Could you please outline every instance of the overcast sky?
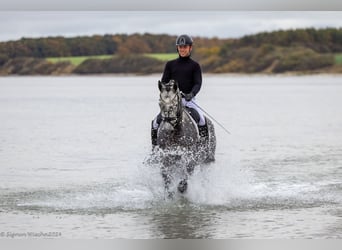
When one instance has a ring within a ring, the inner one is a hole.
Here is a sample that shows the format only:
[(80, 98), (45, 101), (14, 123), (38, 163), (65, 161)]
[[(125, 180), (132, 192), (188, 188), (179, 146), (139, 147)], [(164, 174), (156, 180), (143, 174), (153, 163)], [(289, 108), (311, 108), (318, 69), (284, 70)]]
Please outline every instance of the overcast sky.
[(301, 28), (307, 28), (311, 27), (320, 28), (331, 27), (342, 28), (342, 11), (335, 11), (313, 12), (307, 11), (268, 11), (264, 12), (258, 11), (210, 11), (206, 12), (200, 11), (176, 11), (172, 12), (162, 11), (112, 11), (108, 12), (90, 11), (16, 11), (12, 12), (3, 10), (0, 14), (0, 41), (16, 40), (25, 37), (65, 36), (69, 37), (85, 35), (104, 34), (121, 34), (144, 33), (177, 35), (183, 33), (187, 33), (192, 36), (228, 38), (236, 38), (245, 35), (265, 31), (270, 31), (282, 29)]

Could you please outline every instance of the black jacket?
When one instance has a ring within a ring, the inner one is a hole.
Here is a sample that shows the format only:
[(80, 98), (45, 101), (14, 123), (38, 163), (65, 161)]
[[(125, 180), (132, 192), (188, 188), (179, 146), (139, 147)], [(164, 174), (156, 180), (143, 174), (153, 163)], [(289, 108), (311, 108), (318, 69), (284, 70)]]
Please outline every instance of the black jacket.
[(202, 74), (200, 65), (189, 57), (179, 57), (179, 58), (167, 62), (164, 69), (163, 75), (161, 80), (164, 82), (168, 82), (172, 79), (177, 81), (180, 89), (182, 92), (187, 94), (191, 92), (195, 95), (199, 92), (202, 84)]

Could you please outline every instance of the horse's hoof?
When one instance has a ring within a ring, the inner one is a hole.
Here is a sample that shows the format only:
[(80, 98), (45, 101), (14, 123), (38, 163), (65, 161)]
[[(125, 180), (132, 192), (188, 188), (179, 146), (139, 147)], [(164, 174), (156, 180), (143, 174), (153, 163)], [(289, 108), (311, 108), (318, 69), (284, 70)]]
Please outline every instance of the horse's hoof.
[(179, 182), (177, 189), (178, 187), (178, 191), (181, 193), (184, 193), (187, 189), (187, 187), (188, 185), (186, 180), (182, 180), (181, 182), (180, 180), (180, 184)]

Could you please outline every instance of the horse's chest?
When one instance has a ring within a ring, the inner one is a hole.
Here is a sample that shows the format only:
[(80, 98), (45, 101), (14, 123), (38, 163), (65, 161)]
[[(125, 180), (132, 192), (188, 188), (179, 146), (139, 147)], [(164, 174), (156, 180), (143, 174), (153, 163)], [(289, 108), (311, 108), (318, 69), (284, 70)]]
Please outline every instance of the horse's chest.
[(163, 137), (164, 138), (160, 138), (160, 146), (166, 147), (170, 147), (177, 146), (184, 147), (188, 148), (193, 146), (196, 145), (196, 137), (188, 136), (188, 135), (185, 131), (181, 130), (182, 131), (173, 131), (172, 133), (168, 133), (168, 135)]

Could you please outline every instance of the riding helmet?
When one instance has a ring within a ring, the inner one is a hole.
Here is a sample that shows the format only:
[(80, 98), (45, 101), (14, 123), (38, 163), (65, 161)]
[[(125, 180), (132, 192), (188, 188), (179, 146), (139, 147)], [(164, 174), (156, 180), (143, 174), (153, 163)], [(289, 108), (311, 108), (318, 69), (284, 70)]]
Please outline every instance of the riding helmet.
[(185, 34), (181, 34), (183, 35), (178, 36), (176, 40), (176, 46), (187, 45), (188, 45), (192, 46), (193, 42), (192, 38), (189, 36)]

